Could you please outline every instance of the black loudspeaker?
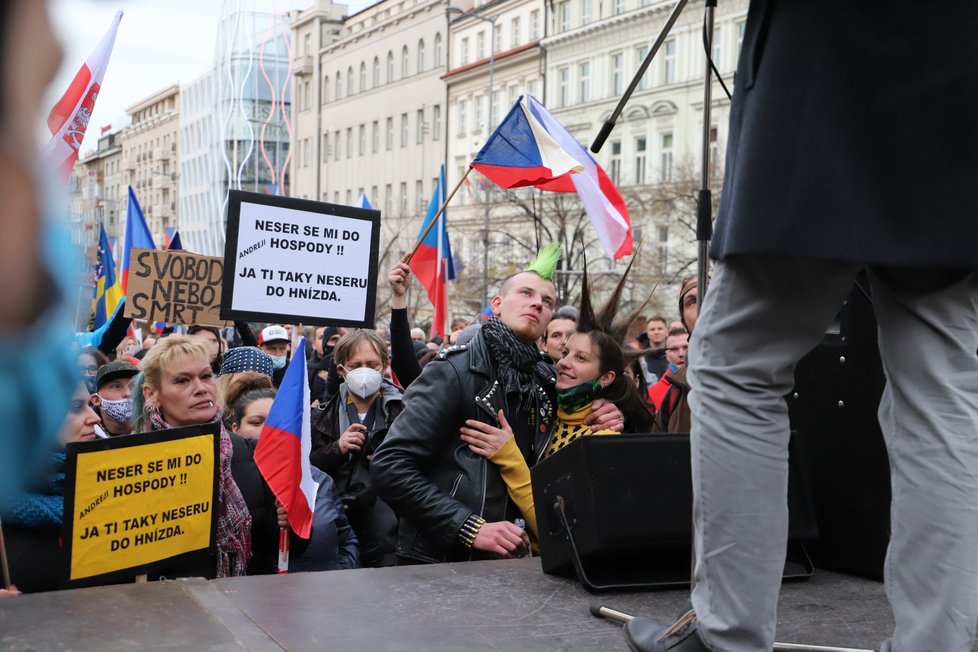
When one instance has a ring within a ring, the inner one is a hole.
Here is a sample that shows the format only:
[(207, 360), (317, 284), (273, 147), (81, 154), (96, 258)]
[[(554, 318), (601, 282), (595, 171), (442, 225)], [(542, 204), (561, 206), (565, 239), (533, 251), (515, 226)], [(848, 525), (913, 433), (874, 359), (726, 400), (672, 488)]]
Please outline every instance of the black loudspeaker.
[[(632, 434), (616, 436), (581, 437), (558, 453), (538, 463), (532, 470), (532, 483), (543, 571), (555, 574), (575, 573), (588, 591), (671, 588), (689, 586), (691, 558), (692, 494), (689, 439), (687, 435)], [(789, 484), (790, 544), (785, 578), (804, 579), (811, 575), (812, 566), (800, 542), (818, 536), (802, 466), (794, 461), (802, 458), (797, 437), (792, 438)]]
[(799, 433), (806, 451), (805, 460), (820, 537), (809, 546), (815, 566), (882, 580), (883, 564), (889, 539), (890, 480), (887, 453), (877, 417), (877, 410), (885, 381), (878, 349), (876, 323), (867, 281), (860, 277), (830, 330), (819, 345), (802, 359), (796, 367), (794, 391), (787, 397), (792, 428)]

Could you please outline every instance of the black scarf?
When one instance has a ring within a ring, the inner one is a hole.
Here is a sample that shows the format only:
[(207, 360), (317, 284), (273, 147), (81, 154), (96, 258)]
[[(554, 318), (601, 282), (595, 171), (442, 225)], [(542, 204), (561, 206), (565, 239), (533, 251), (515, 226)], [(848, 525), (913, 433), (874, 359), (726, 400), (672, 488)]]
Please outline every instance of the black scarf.
[[(497, 379), (507, 394), (519, 394), (518, 413), (506, 415), (516, 433), (529, 434), (531, 456), (537, 453), (532, 447), (537, 431), (544, 433), (548, 431), (553, 421), (553, 405), (545, 388), (553, 376), (547, 365), (540, 363), (545, 361), (545, 355), (534, 346), (521, 339), (508, 327), (496, 317), (490, 317), (481, 329), (490, 352), (497, 363)], [(517, 421), (518, 415), (526, 415), (527, 420), (525, 424)]]

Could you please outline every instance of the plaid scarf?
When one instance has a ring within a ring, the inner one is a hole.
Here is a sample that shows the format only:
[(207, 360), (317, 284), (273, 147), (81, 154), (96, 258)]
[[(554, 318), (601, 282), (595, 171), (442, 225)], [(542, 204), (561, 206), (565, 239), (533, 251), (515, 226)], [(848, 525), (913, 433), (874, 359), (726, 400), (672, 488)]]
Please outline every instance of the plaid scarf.
[[(247, 564), (252, 554), (251, 547), (251, 515), (241, 492), (234, 480), (231, 471), (232, 445), (230, 437), (223, 423), (221, 412), (219, 410), (212, 421), (220, 424), (220, 443), (219, 482), (217, 540), (218, 562), (217, 567), (217, 577), (242, 576), (246, 574)], [(150, 415), (151, 430), (163, 430), (172, 428), (162, 418), (158, 410), (153, 410)]]

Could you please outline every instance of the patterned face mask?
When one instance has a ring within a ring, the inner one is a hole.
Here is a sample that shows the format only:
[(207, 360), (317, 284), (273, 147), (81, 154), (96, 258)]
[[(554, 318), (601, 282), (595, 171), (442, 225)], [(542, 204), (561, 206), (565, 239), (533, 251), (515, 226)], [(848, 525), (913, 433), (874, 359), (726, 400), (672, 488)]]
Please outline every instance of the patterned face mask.
[(132, 398), (128, 398), (116, 400), (105, 399), (100, 397), (101, 401), (100, 408), (102, 413), (109, 417), (112, 421), (122, 424), (128, 423), (131, 419), (133, 410)]

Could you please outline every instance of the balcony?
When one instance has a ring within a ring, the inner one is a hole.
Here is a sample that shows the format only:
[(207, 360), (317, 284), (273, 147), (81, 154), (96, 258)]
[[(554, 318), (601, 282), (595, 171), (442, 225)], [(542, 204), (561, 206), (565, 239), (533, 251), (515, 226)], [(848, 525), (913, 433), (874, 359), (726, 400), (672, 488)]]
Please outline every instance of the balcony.
[(171, 189), (173, 185), (173, 181), (170, 175), (162, 174), (152, 176), (152, 189), (167, 190)]
[(311, 55), (303, 55), (295, 58), (293, 65), (293, 73), (298, 76), (311, 75), (314, 69), (313, 58)]
[(153, 159), (162, 160), (171, 159), (171, 152), (169, 148), (156, 148), (153, 150), (152, 157)]

